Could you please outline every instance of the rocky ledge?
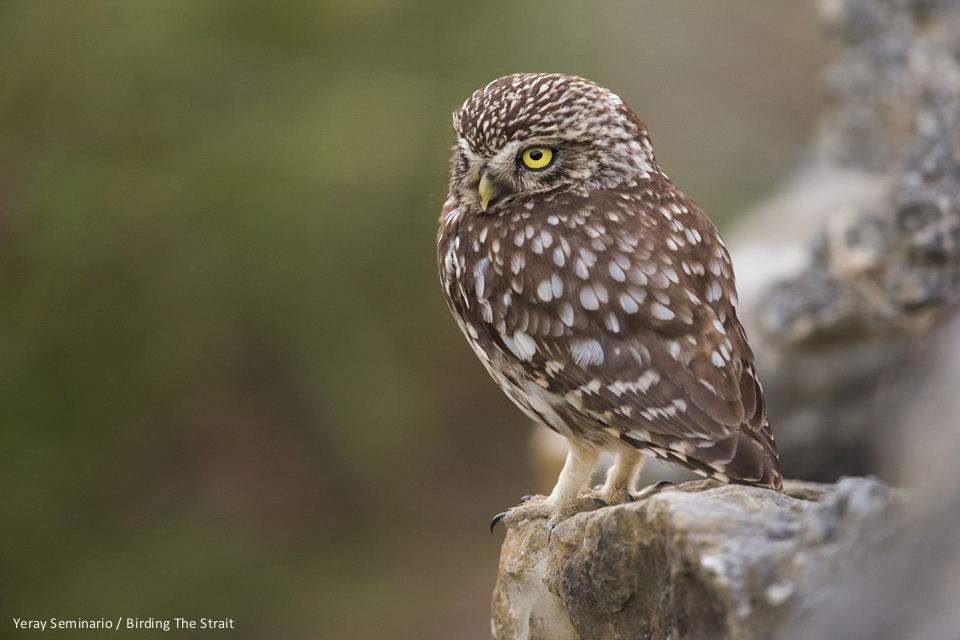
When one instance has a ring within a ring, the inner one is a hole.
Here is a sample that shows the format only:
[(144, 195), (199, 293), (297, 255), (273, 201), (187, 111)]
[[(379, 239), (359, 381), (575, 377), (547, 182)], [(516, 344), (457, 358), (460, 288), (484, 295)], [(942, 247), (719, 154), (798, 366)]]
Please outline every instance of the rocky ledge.
[(707, 479), (670, 487), (643, 501), (580, 514), (556, 526), (549, 543), (545, 520), (527, 521), (508, 531), (503, 544), (493, 606), (492, 629), (495, 638), (562, 640), (570, 638), (720, 639), (755, 639), (776, 637), (830, 595), (840, 575), (868, 564), (888, 542), (889, 522), (899, 494), (874, 478), (845, 478), (831, 485), (792, 481), (785, 483), (785, 495), (754, 487), (723, 485)]

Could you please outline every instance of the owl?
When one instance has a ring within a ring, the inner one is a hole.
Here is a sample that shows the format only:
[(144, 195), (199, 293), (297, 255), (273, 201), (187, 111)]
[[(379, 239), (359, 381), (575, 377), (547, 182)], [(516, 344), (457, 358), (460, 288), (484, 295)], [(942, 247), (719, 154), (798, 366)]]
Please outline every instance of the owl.
[[(550, 496), (535, 496), (497, 517), (510, 525), (527, 519), (547, 518), (550, 528), (579, 511), (629, 501), (645, 453), (723, 482), (759, 486), (782, 492), (778, 457), (751, 351), (736, 312), (737, 297), (731, 259), (714, 226), (691, 200), (678, 190), (657, 164), (645, 126), (618, 96), (588, 80), (561, 74), (516, 74), (497, 79), (473, 94), (452, 116), (456, 136), (448, 197), (443, 206), (438, 232), (438, 265), (446, 301), (466, 339), (496, 383), (525, 414), (567, 438), (570, 453)], [(614, 463), (600, 489), (587, 489), (602, 449), (614, 453)]]

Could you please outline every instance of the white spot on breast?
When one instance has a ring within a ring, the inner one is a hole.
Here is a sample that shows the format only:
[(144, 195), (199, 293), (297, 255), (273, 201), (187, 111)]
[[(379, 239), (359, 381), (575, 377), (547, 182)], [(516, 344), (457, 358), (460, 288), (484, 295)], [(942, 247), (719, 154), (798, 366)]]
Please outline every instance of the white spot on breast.
[(558, 246), (553, 253), (553, 262), (559, 267), (563, 267), (565, 264), (565, 257), (561, 248)]
[(559, 298), (563, 293), (563, 282), (560, 278), (558, 274), (554, 273), (551, 277), (551, 283), (553, 295), (554, 298)]
[(524, 203), (524, 207), (529, 210), (530, 210), (534, 209), (535, 203), (531, 201)]
[(630, 280), (635, 284), (642, 286), (648, 284), (648, 279), (646, 275), (638, 268), (632, 268), (628, 273)]
[(599, 365), (603, 363), (604, 357), (602, 347), (598, 341), (594, 340), (579, 340), (571, 343), (570, 348), (571, 354), (575, 362), (580, 366)]
[(618, 333), (620, 329), (619, 321), (616, 315), (612, 313), (608, 313), (605, 319), (605, 325), (607, 329), (614, 333)]
[(542, 254), (543, 248), (541, 241), (539, 236), (531, 241), (530, 246), (531, 250), (536, 254)]
[(501, 336), (504, 343), (512, 353), (522, 360), (529, 361), (537, 351), (536, 344), (532, 338), (524, 332), (519, 331), (514, 334), (512, 338), (507, 336)]
[(708, 287), (706, 292), (708, 301), (716, 301), (721, 299), (722, 294), (722, 290), (720, 285), (717, 280), (712, 280), (710, 286)]
[(489, 258), (482, 258), (475, 266), (473, 270), (473, 274), (476, 279), (475, 288), (477, 296), (482, 298), (484, 292), (485, 284), (484, 280), (486, 271), (490, 263)]
[(653, 303), (650, 307), (651, 314), (656, 318), (666, 321), (671, 320), (675, 317), (675, 314), (669, 309), (659, 303)]
[(611, 261), (608, 266), (609, 273), (613, 279), (619, 282), (624, 282), (626, 279), (626, 275), (620, 266), (615, 262)]
[(681, 348), (679, 342), (674, 340), (666, 341), (666, 345), (669, 352), (674, 359), (679, 359), (681, 354)]
[(559, 224), (559, 218), (555, 215), (550, 215), (547, 219), (548, 224), (555, 226)]
[(714, 365), (718, 367), (723, 367), (725, 363), (721, 355), (717, 352), (713, 350), (711, 360)]
[(720, 334), (726, 335), (726, 330), (724, 326), (718, 321), (715, 317), (712, 321), (714, 327)]
[(540, 242), (544, 248), (549, 248), (553, 243), (553, 237), (549, 231), (542, 230), (540, 234)]
[(479, 235), (479, 240), (481, 243), (485, 243), (487, 236), (488, 232), (488, 228), (484, 227), (481, 231)]
[(579, 256), (575, 261), (575, 274), (582, 279), (587, 279), (589, 276), (589, 272), (587, 266), (583, 260)]
[(654, 261), (650, 260), (643, 260), (636, 263), (636, 268), (641, 272), (649, 276), (657, 272), (658, 266)]
[(522, 247), (525, 239), (522, 231), (515, 233), (514, 240), (514, 244), (518, 247)]
[(527, 225), (525, 228), (525, 234), (527, 239), (529, 239), (533, 237), (535, 233), (535, 228), (531, 225)]
[(609, 300), (609, 296), (607, 288), (601, 283), (594, 283), (593, 288), (599, 301), (605, 305)]
[(669, 285), (669, 281), (666, 275), (661, 271), (656, 271), (648, 275), (650, 284), (657, 288), (666, 289)]
[(445, 271), (448, 277), (448, 278), (453, 277), (457, 270), (457, 261), (454, 247), (451, 245), (445, 254), (444, 263)]
[(580, 303), (585, 309), (592, 310), (597, 310), (599, 307), (599, 301), (593, 287), (586, 285), (580, 290), (579, 297)]
[(559, 306), (559, 316), (562, 322), (569, 327), (572, 327), (574, 323), (574, 314), (573, 309), (570, 303), (564, 302)]
[(488, 301), (484, 299), (481, 299), (477, 301), (481, 311), (481, 316), (485, 322), (492, 323), (493, 317), (492, 308)]
[(523, 255), (519, 253), (516, 253), (511, 256), (511, 270), (514, 274), (518, 274), (524, 268), (525, 264), (525, 259)]
[(619, 297), (620, 304), (623, 309), (626, 313), (631, 314), (636, 312), (640, 309), (637, 303), (631, 296), (626, 293), (621, 293)]
[(538, 297), (544, 302), (550, 302), (553, 298), (553, 289), (549, 279), (544, 279), (538, 284), (537, 293)]

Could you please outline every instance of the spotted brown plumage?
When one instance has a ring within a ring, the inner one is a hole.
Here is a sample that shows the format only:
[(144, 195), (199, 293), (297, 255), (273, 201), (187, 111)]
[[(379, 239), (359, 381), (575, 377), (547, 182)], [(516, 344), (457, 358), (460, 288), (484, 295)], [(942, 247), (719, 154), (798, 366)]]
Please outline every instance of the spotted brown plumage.
[(719, 480), (781, 489), (779, 464), (751, 351), (735, 311), (736, 295), (732, 263), (718, 233), (698, 207), (673, 185), (655, 161), (645, 126), (618, 97), (588, 80), (564, 75), (521, 74), (500, 78), (471, 96), (453, 116), (457, 135), (449, 194), (440, 219), (438, 262), (446, 301), (471, 345), (497, 383), (526, 414), (569, 439), (570, 456), (553, 493), (510, 510), (508, 521), (546, 515), (554, 524), (585, 506), (585, 488), (600, 449), (613, 449), (617, 458), (598, 497), (608, 504), (627, 500), (643, 451)]

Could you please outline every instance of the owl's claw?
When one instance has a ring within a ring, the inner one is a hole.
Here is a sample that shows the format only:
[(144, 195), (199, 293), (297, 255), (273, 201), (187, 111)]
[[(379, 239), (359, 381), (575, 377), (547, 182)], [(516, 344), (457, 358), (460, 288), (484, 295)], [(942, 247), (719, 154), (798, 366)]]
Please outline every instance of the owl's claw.
[(675, 485), (674, 483), (668, 480), (661, 480), (652, 485), (645, 487), (635, 498), (632, 496), (633, 501), (639, 501), (650, 497), (660, 492), (666, 487)]
[(522, 497), (519, 503), (520, 504), (527, 502), (537, 496), (531, 494), (527, 494)]
[(495, 527), (497, 523), (504, 519), (508, 512), (503, 512), (496, 515), (492, 520), (490, 524), (490, 532), (492, 536)]
[(604, 507), (608, 506), (607, 502), (606, 502), (602, 499), (598, 497), (592, 497), (593, 502), (598, 506), (600, 507)]

